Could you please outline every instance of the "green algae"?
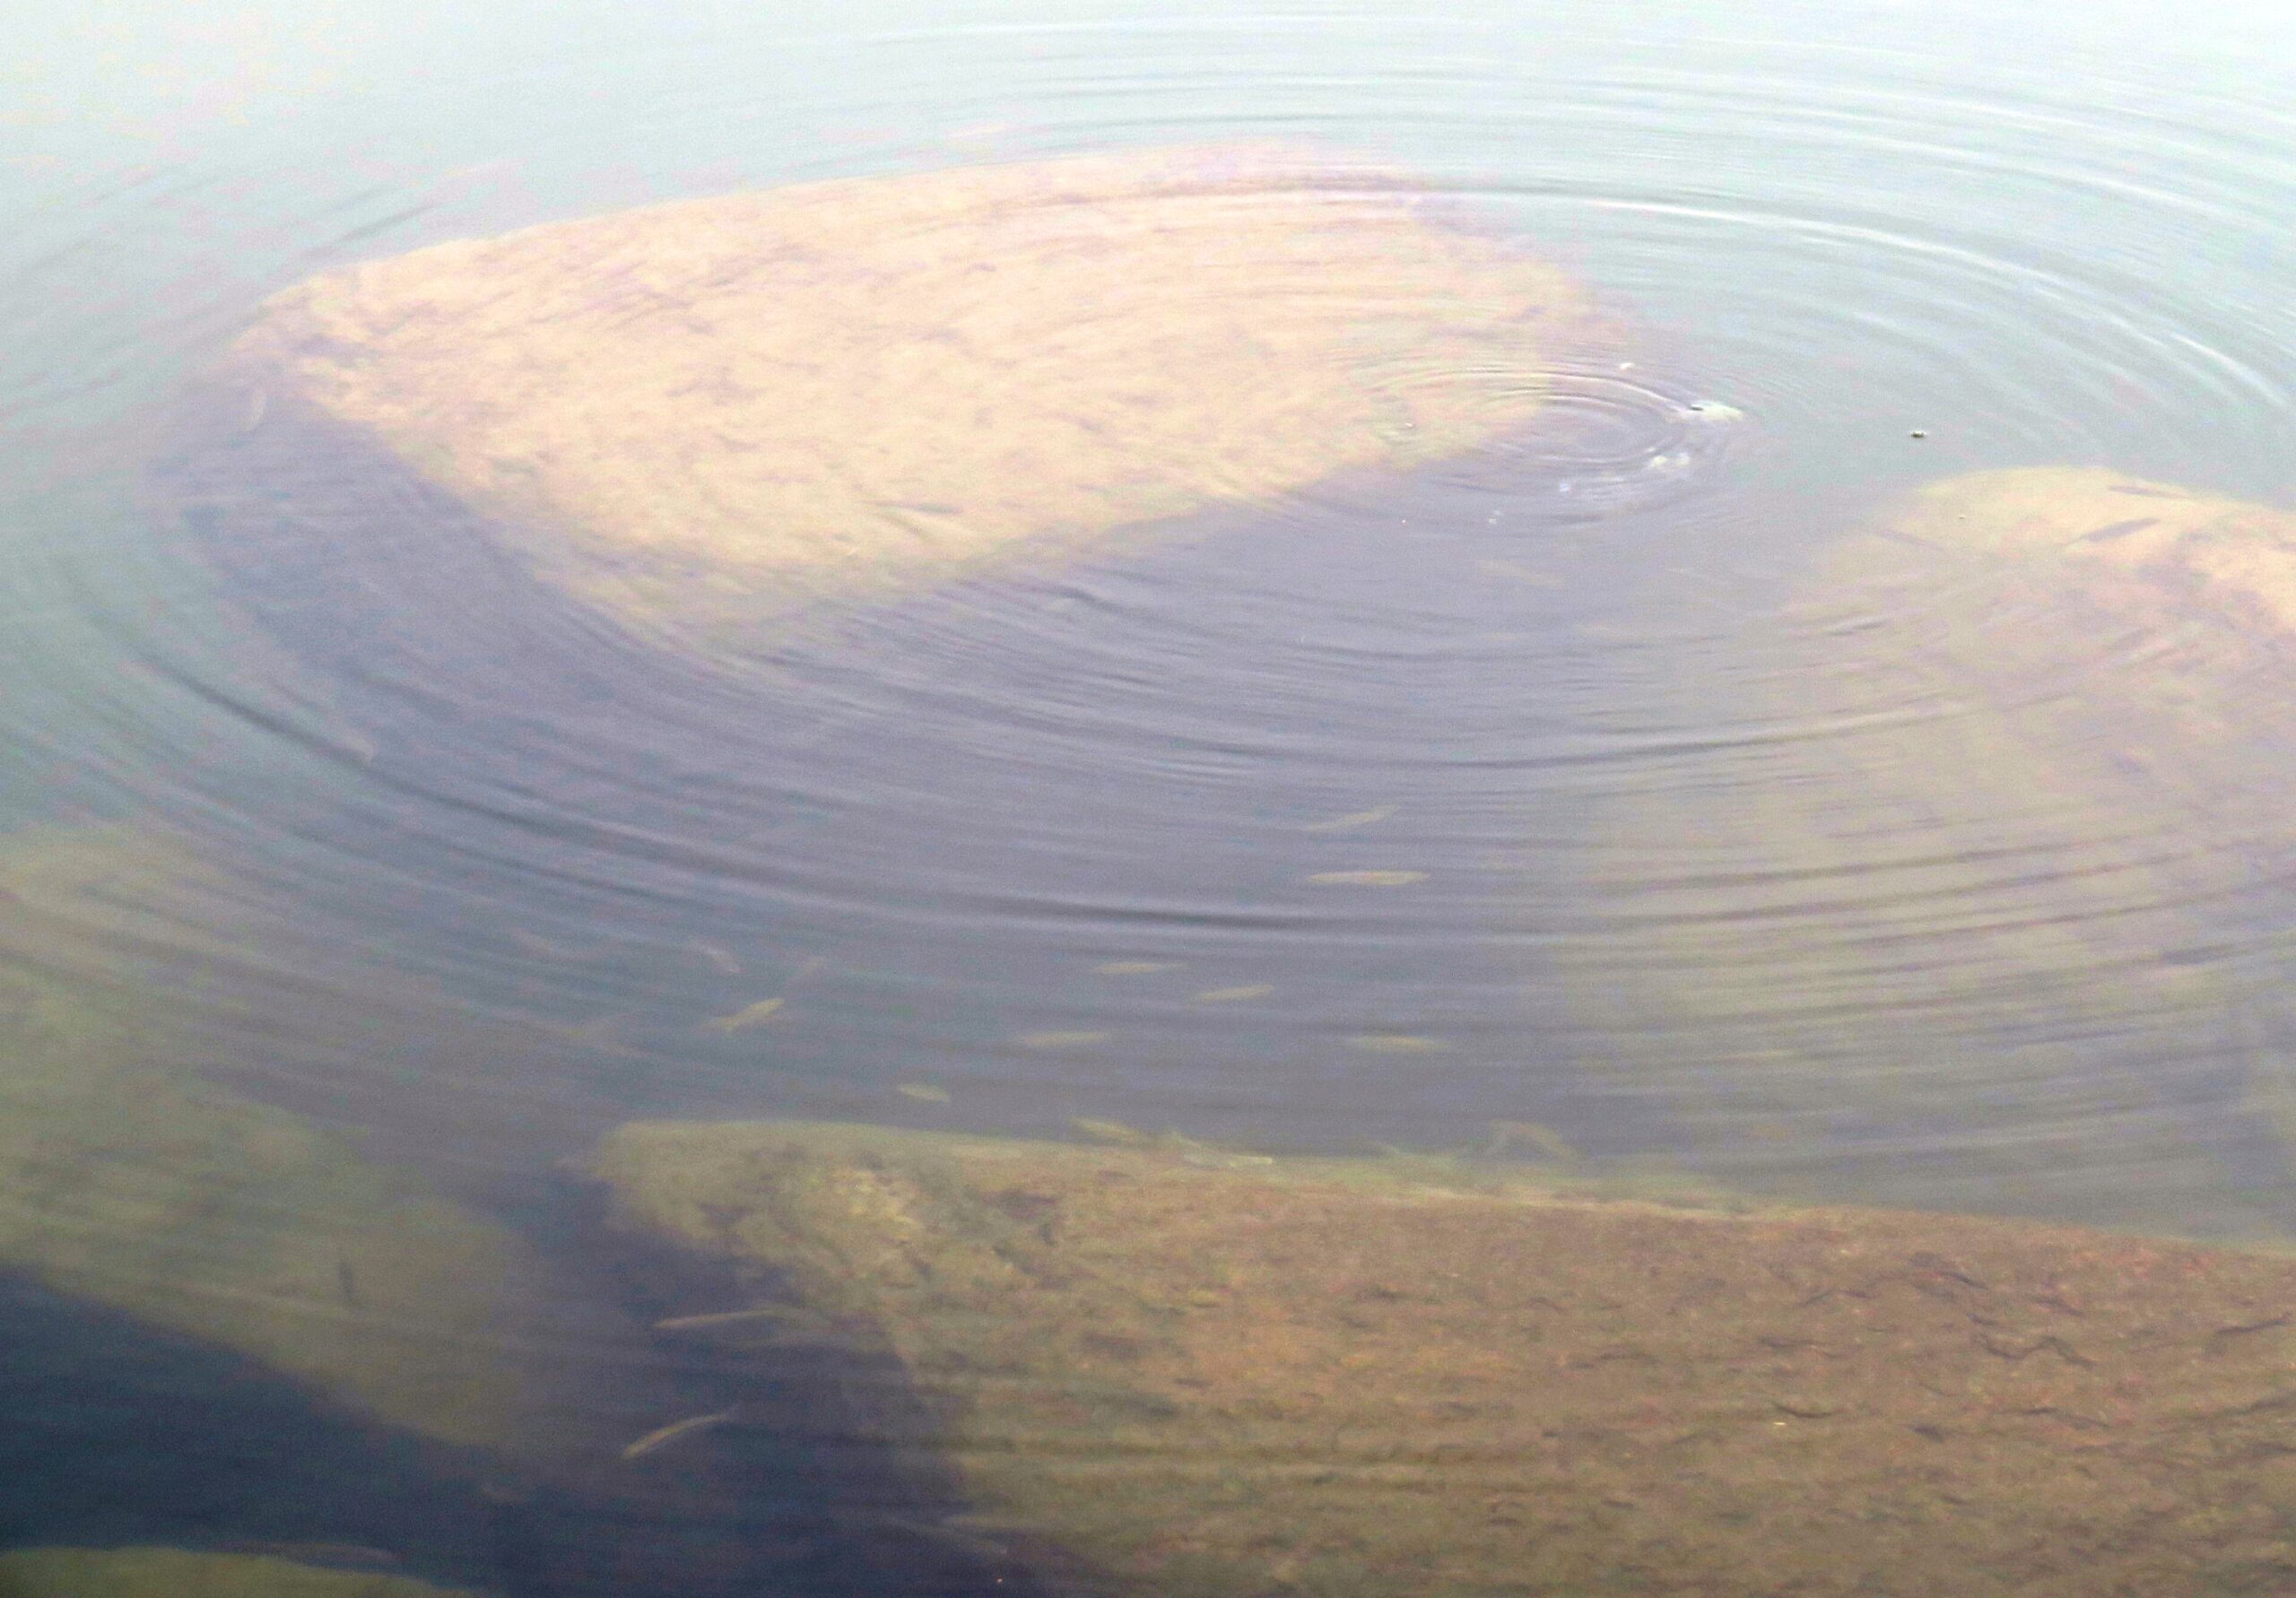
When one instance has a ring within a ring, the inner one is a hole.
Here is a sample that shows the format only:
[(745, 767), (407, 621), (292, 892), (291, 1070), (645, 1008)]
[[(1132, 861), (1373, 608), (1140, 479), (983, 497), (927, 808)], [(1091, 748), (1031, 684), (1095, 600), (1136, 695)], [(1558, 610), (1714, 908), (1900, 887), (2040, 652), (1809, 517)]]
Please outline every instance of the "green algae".
[(418, 1177), (368, 1158), (343, 1136), (202, 1077), (190, 1023), (203, 999), (123, 951), (127, 935), (166, 927), (170, 948), (191, 947), (196, 963), (229, 947), (232, 934), (192, 905), (203, 872), (181, 851), (152, 836), (116, 828), (22, 832), (0, 843), (0, 1262), (60, 1290), (242, 1352), (384, 1422), (445, 1441), (534, 1457), (571, 1445), (552, 1400), (556, 1373), (531, 1336), (550, 1290), (542, 1260), (505, 1228), (435, 1194)]
[(162, 1546), (117, 1549), (41, 1548), (0, 1554), (0, 1594), (7, 1598), (469, 1598), (463, 1589), (448, 1589), (408, 1577), (369, 1571), (329, 1568), (265, 1556), (201, 1552)]

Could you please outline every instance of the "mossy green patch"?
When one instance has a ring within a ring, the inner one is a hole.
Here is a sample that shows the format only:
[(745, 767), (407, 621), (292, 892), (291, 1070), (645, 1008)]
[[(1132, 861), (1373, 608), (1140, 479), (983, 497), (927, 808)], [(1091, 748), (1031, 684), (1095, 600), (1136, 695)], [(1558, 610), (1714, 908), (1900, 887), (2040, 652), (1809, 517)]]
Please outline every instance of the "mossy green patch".
[[(385, 1422), (443, 1440), (533, 1455), (563, 1445), (550, 1367), (531, 1334), (548, 1290), (542, 1261), (505, 1227), (432, 1194), (417, 1177), (367, 1159), (340, 1135), (201, 1079), (174, 1007), (196, 1001), (167, 997), (121, 950), (121, 935), (183, 907), (195, 871), (187, 857), (148, 837), (110, 829), (24, 833), (0, 844), (0, 1266), (29, 1272), (50, 1286), (257, 1358)], [(228, 938), (212, 921), (201, 936)]]
[(269, 1557), (199, 1552), (163, 1546), (118, 1549), (46, 1548), (0, 1554), (0, 1594), (7, 1598), (455, 1598), (462, 1592), (385, 1573), (329, 1568)]

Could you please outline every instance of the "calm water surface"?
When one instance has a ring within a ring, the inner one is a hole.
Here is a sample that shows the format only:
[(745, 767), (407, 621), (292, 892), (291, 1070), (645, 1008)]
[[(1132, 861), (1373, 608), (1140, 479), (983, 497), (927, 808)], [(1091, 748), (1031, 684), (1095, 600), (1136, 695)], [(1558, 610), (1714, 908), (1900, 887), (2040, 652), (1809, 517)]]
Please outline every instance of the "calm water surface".
[[(2158, 781), (2120, 762), (2167, 661), (2046, 607), (1987, 621), (2034, 644), (1986, 685), (1930, 652), (1983, 596), (1825, 584), (1825, 552), (1912, 484), (1988, 466), (2086, 465), (2290, 505), (2296, 74), (2271, 8), (1636, 5), (1243, 7), (378, 4), (243, 5), (223, 14), (24, 6), (0, 25), (0, 580), (7, 595), (0, 823), (29, 838), (129, 826), (184, 864), (25, 888), (8, 958), (62, 991), (155, 995), (185, 1070), (340, 1132), (550, 1246), (566, 1227), (554, 1166), (632, 1116), (806, 1116), (1064, 1136), (1079, 1116), (1266, 1151), (1464, 1150), (1644, 1163), (1763, 1189), (2268, 1238), (2296, 1225), (2277, 1103), (2296, 895), (2270, 803), (2290, 766), (2282, 663), (2261, 646), (2208, 690), (2239, 734)], [(164, 502), (172, 402), (270, 291), (352, 260), (673, 196), (1144, 144), (1272, 135), (1392, 161), (1595, 285), (1632, 343), (1564, 373), (1549, 426), (1379, 493), (1323, 496), (813, 620), (751, 650), (480, 696), (441, 638), (503, 626), (441, 581), (430, 623), (385, 648), (258, 631)], [(648, 1590), (536, 1502), (514, 1536), (435, 1498), (421, 1449), (309, 1413), (194, 1339), (105, 1323), (118, 1368), (66, 1357), (100, 1310), (25, 1281), (0, 1307), (34, 1356), (8, 1372), (12, 1411), (50, 1418), (0, 1494), (8, 1542), (373, 1542), (432, 1574), (535, 1592)], [(815, 1526), (802, 1551), (756, 1557), (793, 1591), (989, 1581), (977, 1558)], [(291, 1493), (269, 1466), (116, 1468), (142, 1430), (107, 1394), (176, 1393), (154, 1460), (199, 1462), (215, 1437), (274, 1431), (313, 1463)], [(709, 1025), (778, 997), (770, 1025)], [(757, 1478), (802, 1506), (802, 1472)]]

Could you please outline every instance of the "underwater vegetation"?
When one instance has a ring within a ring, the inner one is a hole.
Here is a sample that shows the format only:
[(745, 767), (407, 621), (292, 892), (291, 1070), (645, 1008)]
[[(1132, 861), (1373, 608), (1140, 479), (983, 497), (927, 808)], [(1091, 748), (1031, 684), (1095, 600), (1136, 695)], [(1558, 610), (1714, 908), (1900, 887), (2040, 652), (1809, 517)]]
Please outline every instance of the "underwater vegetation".
[[(1004, 1550), (1075, 1591), (1214, 1598), (1258, 1593), (1849, 1593), (2192, 1591), (2296, 1572), (2296, 1466), (2277, 1437), (2288, 1392), (2296, 1260), (2028, 1223), (1871, 1211), (1687, 1208), (1589, 1195), (1508, 1168), (1421, 1160), (1269, 1159), (1228, 1167), (1187, 1159), (1184, 1143), (1076, 1147), (823, 1123), (638, 1123), (610, 1135), (594, 1161), (624, 1232), (731, 1265), (725, 1295), (664, 1323), (701, 1347), (759, 1357), (851, 1351), (821, 1440), (932, 1453), (953, 1466), (966, 1507), (944, 1532)], [(796, 1424), (761, 1404), (707, 1419), (718, 1429)]]
[(429, 1190), (419, 1177), (366, 1158), (343, 1136), (205, 1080), (174, 1015), (177, 996), (96, 935), (128, 906), (166, 907), (201, 867), (164, 838), (123, 828), (57, 828), (0, 838), (0, 887), (6, 912), (0, 970), (0, 1263), (59, 1290), (247, 1354), (389, 1426), (519, 1458), (547, 1457), (568, 1446), (579, 1407), (565, 1403), (557, 1365), (533, 1336), (553, 1288), (538, 1255), (508, 1229)]
[(36, 1549), (0, 1554), (0, 1593), (10, 1598), (469, 1598), (461, 1589), (449, 1589), (401, 1576), (304, 1564), (274, 1557), (198, 1552), (166, 1548), (106, 1549)]
[[(877, 1593), (952, 1593), (938, 1567), (891, 1568), (770, 1449), (737, 1458), (631, 1448), (649, 1429), (674, 1429), (712, 1380), (650, 1342), (621, 1293), (620, 1262), (573, 1249), (561, 1215), (537, 1239), (438, 1186), (430, 1171), (383, 1155), (384, 1142), (239, 1091), (217, 1044), (283, 1034), (201, 1025), (241, 1001), (229, 968), (276, 931), (247, 889), (156, 829), (85, 826), (22, 830), (0, 840), (0, 1315), (10, 1340), (7, 1488), (0, 1505), (0, 1594), (196, 1593), (393, 1598), (469, 1587), (517, 1598), (709, 1598), (805, 1584), (808, 1569), (870, 1567)], [(423, 1079), (404, 1090), (413, 1121), (442, 1093), (451, 1110), (464, 1084)]]

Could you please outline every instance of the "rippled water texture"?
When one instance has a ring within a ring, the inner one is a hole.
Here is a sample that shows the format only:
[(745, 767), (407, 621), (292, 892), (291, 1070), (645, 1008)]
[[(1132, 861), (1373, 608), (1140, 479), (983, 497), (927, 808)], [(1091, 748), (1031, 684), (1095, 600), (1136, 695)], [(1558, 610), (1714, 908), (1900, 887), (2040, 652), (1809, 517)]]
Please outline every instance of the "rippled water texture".
[[(799, 1374), (726, 1366), (688, 1324), (713, 1291), (767, 1292), (763, 1244), (601, 1256), (599, 1193), (569, 1173), (617, 1125), (761, 1116), (1088, 1142), (1232, 1174), (1275, 1154), (1370, 1156), (1584, 1182), (1918, 1206), (2285, 1244), (2296, 1225), (2287, 611), (2295, 161), (2284, 41), (2263, 8), (1604, 5), (1329, 10), (526, 5), (248, 4), (221, 19), (158, 7), (0, 20), (0, 510), (9, 687), (0, 717), (0, 1319), (13, 1412), (0, 1547), (151, 1545), (535, 1594), (1060, 1590), (1058, 1537), (968, 1523), (961, 1463), (918, 1463), (916, 1414), (792, 1400), (873, 1394), (914, 1348), (775, 1322)], [(539, 224), (834, 182), (816, 278), (760, 280), (786, 365), (696, 427), (660, 311), (715, 256), (597, 233), (617, 291), (504, 285), (483, 252), (453, 292), (351, 267)], [(58, 1592), (177, 1580), (169, 1554), (143, 1574), (23, 1567)], [(1126, 172), (988, 204), (1000, 170)]]

